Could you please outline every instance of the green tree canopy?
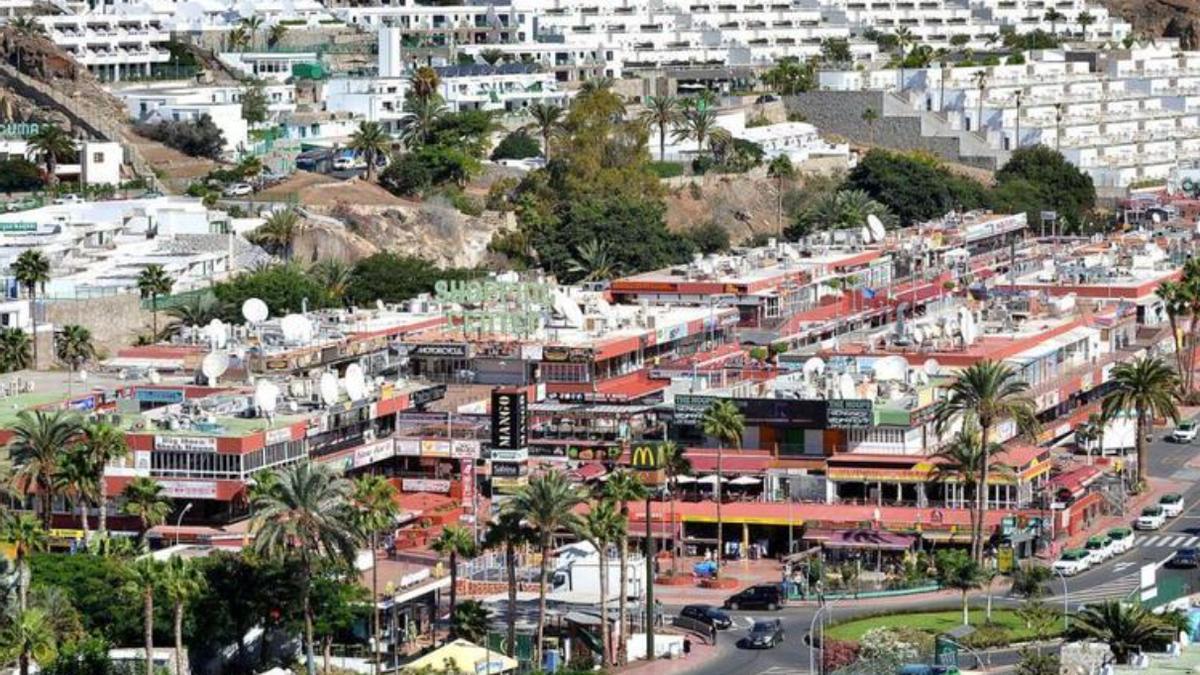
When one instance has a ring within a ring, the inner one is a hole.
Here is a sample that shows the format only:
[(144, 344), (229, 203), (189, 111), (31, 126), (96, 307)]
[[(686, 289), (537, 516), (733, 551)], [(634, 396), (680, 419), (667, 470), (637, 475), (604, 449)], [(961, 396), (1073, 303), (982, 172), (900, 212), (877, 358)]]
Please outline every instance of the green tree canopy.
[(430, 262), (419, 257), (402, 255), (390, 252), (381, 252), (359, 261), (352, 270), (347, 292), (350, 302), (364, 305), (380, 299), (389, 304), (409, 299), (421, 293), (432, 291), (436, 281), (440, 279), (454, 280), (478, 277), (480, 272), (469, 269), (440, 269)]
[(227, 281), (214, 285), (214, 294), (225, 309), (225, 319), (238, 323), (242, 322), (240, 311), (243, 301), (253, 297), (261, 298), (267, 305), (272, 315), (281, 316), (290, 312), (300, 312), (303, 300), (307, 300), (308, 309), (324, 307), (330, 304), (326, 289), (295, 264), (272, 266), (240, 274)]
[[(1043, 145), (1036, 145), (1021, 148), (1013, 152), (1008, 162), (996, 173), (997, 193), (1003, 193), (1009, 200), (1020, 191), (1027, 196), (1022, 210), (1032, 213), (1030, 223), (1034, 222), (1037, 215), (1034, 211), (1052, 210), (1073, 223), (1080, 223), (1083, 217), (1095, 207), (1095, 189), (1091, 177), (1067, 161), (1061, 153)], [(1018, 181), (1016, 188), (1005, 189), (1007, 183)]]
[(983, 185), (975, 181), (952, 174), (935, 159), (930, 156), (914, 153), (899, 153), (875, 149), (870, 151), (850, 173), (842, 189), (862, 190), (875, 200), (884, 205), (899, 218), (900, 223), (905, 226), (939, 217), (954, 209), (970, 209), (982, 207), (987, 203), (987, 192)]

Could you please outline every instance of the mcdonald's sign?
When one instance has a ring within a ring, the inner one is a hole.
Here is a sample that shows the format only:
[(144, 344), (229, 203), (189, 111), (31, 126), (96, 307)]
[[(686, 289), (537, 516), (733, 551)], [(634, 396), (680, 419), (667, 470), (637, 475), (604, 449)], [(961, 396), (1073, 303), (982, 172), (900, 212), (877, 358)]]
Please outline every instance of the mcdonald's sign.
[(642, 446), (632, 449), (631, 464), (635, 470), (644, 471), (654, 471), (658, 470), (662, 467), (661, 454), (661, 449), (648, 446)]

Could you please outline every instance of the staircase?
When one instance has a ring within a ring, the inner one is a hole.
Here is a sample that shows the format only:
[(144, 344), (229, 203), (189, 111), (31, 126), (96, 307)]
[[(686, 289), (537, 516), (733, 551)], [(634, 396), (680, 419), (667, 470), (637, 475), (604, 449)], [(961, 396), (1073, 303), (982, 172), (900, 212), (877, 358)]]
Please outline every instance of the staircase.
[(957, 141), (959, 160), (963, 163), (991, 168), (998, 168), (1008, 161), (1011, 152), (993, 148), (981, 134), (953, 127), (944, 113), (940, 111), (926, 111), (915, 105), (893, 92), (884, 92), (883, 107), (883, 117), (908, 118), (919, 120), (921, 137), (953, 139)]

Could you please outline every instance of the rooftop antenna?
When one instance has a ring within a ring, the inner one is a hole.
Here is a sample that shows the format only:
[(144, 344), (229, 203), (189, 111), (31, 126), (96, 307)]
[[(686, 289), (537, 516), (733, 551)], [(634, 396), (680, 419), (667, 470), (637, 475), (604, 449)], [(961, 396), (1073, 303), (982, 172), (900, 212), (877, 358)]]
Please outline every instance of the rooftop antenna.
[(311, 324), (305, 316), (300, 314), (290, 314), (283, 317), (280, 322), (280, 328), (283, 334), (284, 340), (291, 343), (308, 343), (312, 338), (312, 328)]
[(161, 381), (161, 377), (157, 370), (151, 368), (147, 373), (147, 377), (148, 381), (152, 384), (159, 384)]
[(205, 331), (206, 337), (214, 349), (222, 349), (227, 345), (228, 337), (225, 324), (220, 319), (214, 318), (208, 325)]
[(881, 242), (885, 239), (886, 231), (880, 218), (874, 214), (869, 214), (867, 217), (868, 226), (875, 241)]
[(940, 364), (935, 358), (930, 358), (925, 361), (922, 368), (923, 372), (929, 376), (937, 376), (940, 372)]
[(803, 366), (803, 372), (806, 377), (818, 376), (824, 373), (826, 365), (824, 360), (815, 356), (808, 359)]

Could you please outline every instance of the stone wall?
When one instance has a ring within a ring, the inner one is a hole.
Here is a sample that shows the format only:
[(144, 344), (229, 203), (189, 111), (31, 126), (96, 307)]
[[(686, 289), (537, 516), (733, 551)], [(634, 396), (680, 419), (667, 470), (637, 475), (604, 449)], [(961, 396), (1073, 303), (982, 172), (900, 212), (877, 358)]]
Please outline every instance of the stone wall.
[[(151, 312), (142, 309), (140, 299), (135, 293), (82, 300), (53, 300), (39, 303), (41, 311), (39, 321), (49, 323), (58, 328), (65, 325), (76, 324), (84, 326), (92, 333), (93, 343), (101, 357), (106, 357), (115, 353), (117, 349), (133, 344), (139, 334), (149, 334), (151, 327)], [(167, 319), (164, 312), (159, 311), (160, 329)]]

